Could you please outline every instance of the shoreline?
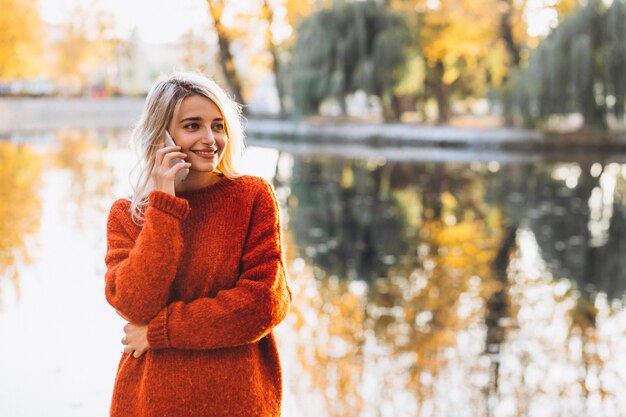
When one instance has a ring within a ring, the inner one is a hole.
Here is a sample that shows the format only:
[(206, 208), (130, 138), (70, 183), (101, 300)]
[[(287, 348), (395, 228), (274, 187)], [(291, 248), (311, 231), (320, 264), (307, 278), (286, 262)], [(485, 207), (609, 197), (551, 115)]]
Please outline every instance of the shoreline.
[[(618, 140), (611, 142), (583, 142), (579, 139), (550, 136), (537, 131), (516, 128), (498, 127), (477, 128), (471, 127), (436, 126), (405, 123), (371, 123), (350, 121), (340, 122), (332, 118), (325, 119), (318, 117), (299, 120), (289, 119), (279, 119), (274, 116), (262, 117), (253, 115), (243, 121), (247, 137), (256, 140), (291, 143), (358, 145), (377, 147), (385, 146), (447, 148), (481, 150), (531, 151), (568, 149), (626, 150), (626, 141)], [(107, 130), (130, 130), (139, 117), (144, 105), (144, 97), (126, 97), (102, 99), (76, 98), (0, 98), (0, 137), (64, 129)]]

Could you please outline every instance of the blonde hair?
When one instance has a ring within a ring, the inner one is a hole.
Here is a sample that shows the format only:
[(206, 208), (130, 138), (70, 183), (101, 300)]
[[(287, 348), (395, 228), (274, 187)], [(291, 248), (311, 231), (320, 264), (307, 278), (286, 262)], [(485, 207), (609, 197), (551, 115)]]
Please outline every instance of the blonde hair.
[(228, 138), (226, 148), (218, 165), (215, 170), (229, 178), (235, 178), (241, 176), (237, 168), (237, 164), (245, 148), (245, 139), (241, 121), (242, 117), (241, 105), (231, 100), (228, 96), (214, 81), (199, 73), (185, 72), (176, 72), (157, 81), (153, 86), (147, 96), (142, 114), (131, 135), (131, 145), (137, 153), (138, 161), (133, 171), (139, 170), (138, 177), (130, 182), (134, 192), (129, 199), (131, 203), (130, 209), (133, 222), (138, 225), (145, 220), (143, 212), (148, 203), (148, 195), (154, 188), (151, 175), (154, 167), (156, 152), (159, 148), (167, 128), (178, 111), (183, 100), (191, 96), (202, 96), (212, 101), (219, 109), (224, 120), (225, 133)]

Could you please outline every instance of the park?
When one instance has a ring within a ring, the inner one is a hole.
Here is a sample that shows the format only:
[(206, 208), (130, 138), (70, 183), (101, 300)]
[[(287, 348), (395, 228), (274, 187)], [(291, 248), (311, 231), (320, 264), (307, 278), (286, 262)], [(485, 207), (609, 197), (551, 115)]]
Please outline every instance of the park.
[(173, 71), (200, 72), (215, 80), (241, 107), (247, 148), (239, 169), (270, 182), (280, 208), (285, 271), (293, 299), (288, 314), (274, 329), (282, 366), (282, 415), (289, 417), (404, 417), (622, 416), (624, 412), (626, 319), (626, 1), (622, 0), (333, 0), (252, 0), (136, 1), (126, 5), (95, 0), (0, 0), (0, 341), (0, 416), (108, 416), (125, 321), (104, 298), (107, 218), (113, 201), (133, 194), (130, 182), (138, 158), (129, 141), (153, 82)]

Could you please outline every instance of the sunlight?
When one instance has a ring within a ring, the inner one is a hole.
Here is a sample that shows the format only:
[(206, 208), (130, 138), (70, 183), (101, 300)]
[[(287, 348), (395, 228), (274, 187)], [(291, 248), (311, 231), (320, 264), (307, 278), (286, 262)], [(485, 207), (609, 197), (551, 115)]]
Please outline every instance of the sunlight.
[(249, 147), (242, 160), (241, 167), (244, 173), (248, 174), (253, 172), (262, 177), (270, 181), (273, 179), (276, 174), (276, 169), (279, 157), (279, 153), (276, 149), (259, 147)]
[(526, 16), (528, 24), (528, 28), (527, 31), (530, 36), (545, 36), (549, 34), (550, 30), (556, 26), (558, 22), (558, 16), (556, 11), (551, 8), (546, 8), (546, 0), (529, 0), (526, 9)]
[(77, 6), (81, 6), (91, 10), (100, 10), (113, 14), (116, 28), (116, 35), (125, 38), (129, 37), (135, 27), (138, 31), (140, 38), (149, 43), (165, 43), (177, 41), (182, 35), (190, 30), (201, 31), (210, 26), (209, 18), (205, 2), (201, 1), (187, 2), (179, 2), (172, 0), (158, 1), (158, 7), (155, 7), (155, 2), (148, 0), (135, 0), (131, 1), (115, 0), (104, 1), (96, 0), (40, 0), (40, 6), (43, 20), (52, 23), (61, 23), (67, 20), (68, 16), (72, 16)]

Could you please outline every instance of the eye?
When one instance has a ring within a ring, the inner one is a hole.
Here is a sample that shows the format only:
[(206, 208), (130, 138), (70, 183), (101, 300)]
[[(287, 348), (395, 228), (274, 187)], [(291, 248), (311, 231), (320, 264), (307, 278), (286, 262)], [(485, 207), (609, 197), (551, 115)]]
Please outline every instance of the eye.
[(215, 131), (220, 132), (224, 131), (225, 126), (224, 125), (223, 123), (215, 123), (217, 124), (213, 124), (212, 129)]
[(199, 124), (197, 123), (190, 123), (184, 126), (187, 129), (195, 129), (199, 128)]

